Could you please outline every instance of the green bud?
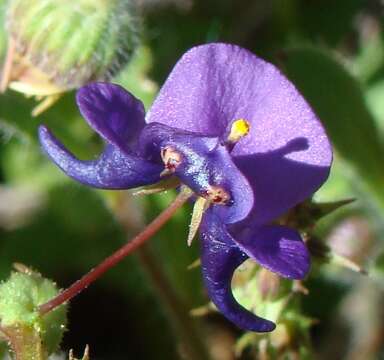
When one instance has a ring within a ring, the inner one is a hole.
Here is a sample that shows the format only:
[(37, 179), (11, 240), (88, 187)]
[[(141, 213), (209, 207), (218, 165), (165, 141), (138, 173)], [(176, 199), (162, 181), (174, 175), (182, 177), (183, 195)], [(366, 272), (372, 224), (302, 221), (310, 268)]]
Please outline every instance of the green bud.
[(49, 354), (57, 350), (61, 340), (66, 324), (66, 306), (61, 306), (54, 310), (42, 316), (38, 313), (38, 306), (46, 302), (56, 295), (59, 291), (55, 283), (50, 280), (44, 278), (39, 274), (30, 270), (22, 272), (13, 272), (8, 280), (4, 282), (0, 285), (0, 330), (8, 341), (15, 352), (23, 351), (24, 357), (26, 353), (34, 355), (36, 359), (45, 359), (44, 354)]
[(58, 0), (9, 0), (7, 11), (7, 26), (9, 35), (8, 48), (8, 58), (11, 57), (12, 65), (7, 76), (10, 87), (25, 94), (37, 96), (51, 96), (59, 94), (65, 91), (77, 88), (91, 81), (107, 81), (115, 75), (127, 64), (138, 42), (138, 21), (133, 0), (79, 0), (75, 2)]

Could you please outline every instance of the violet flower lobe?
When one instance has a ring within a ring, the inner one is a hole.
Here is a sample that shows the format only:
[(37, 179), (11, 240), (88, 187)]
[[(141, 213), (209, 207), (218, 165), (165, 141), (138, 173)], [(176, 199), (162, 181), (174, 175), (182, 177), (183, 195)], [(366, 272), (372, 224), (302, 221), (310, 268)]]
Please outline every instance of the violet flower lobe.
[(310, 269), (310, 255), (298, 232), (286, 227), (270, 223), (293, 206), (311, 196), (327, 178), (332, 160), (332, 151), (324, 129), (310, 107), (290, 82), (272, 65), (258, 58), (246, 50), (233, 45), (223, 44), (209, 44), (192, 48), (178, 62), (165, 83), (145, 119), (142, 103), (117, 85), (101, 83), (89, 84), (78, 91), (77, 100), (80, 111), (89, 124), (106, 142), (105, 150), (96, 161), (79, 161), (44, 127), (39, 128), (40, 141), (47, 154), (65, 173), (88, 186), (110, 189), (127, 189), (156, 183), (165, 177), (175, 177), (196, 194), (196, 204), (203, 202), (200, 228), (202, 273), (209, 296), (218, 309), (231, 321), (242, 329), (261, 332), (272, 331), (275, 326), (273, 322), (258, 317), (238, 304), (232, 295), (231, 282), (234, 270), (249, 257), (269, 270), (291, 279), (302, 279)]

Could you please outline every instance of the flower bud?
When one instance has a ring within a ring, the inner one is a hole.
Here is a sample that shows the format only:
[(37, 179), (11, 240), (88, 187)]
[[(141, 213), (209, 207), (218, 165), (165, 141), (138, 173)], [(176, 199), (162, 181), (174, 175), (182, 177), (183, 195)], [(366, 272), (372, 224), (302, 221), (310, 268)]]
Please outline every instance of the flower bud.
[(138, 24), (134, 6), (132, 0), (80, 0), (75, 2), (56, 0), (9, 0), (6, 18), (8, 34), (8, 54), (4, 67), (9, 67), (4, 71), (2, 84), (3, 90), (9, 82), (10, 88), (28, 95), (57, 97), (60, 93), (77, 88), (91, 81), (101, 80), (105, 81), (111, 79), (129, 60), (138, 40), (137, 32)]
[(13, 349), (17, 354), (17, 358), (40, 358), (36, 354), (49, 354), (57, 350), (64, 332), (66, 323), (66, 306), (63, 305), (47, 314), (41, 316), (38, 311), (38, 306), (53, 298), (58, 292), (57, 286), (50, 280), (44, 278), (39, 274), (30, 270), (23, 266), (18, 265), (18, 269), (24, 272), (13, 272), (8, 280), (4, 282), (0, 285), (0, 334), (7, 339)]

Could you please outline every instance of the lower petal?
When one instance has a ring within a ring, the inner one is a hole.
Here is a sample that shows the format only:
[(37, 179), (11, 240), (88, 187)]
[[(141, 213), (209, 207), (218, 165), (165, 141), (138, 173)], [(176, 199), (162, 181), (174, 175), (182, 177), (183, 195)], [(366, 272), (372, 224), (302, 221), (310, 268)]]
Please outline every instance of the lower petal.
[(155, 183), (160, 180), (160, 173), (162, 168), (136, 156), (121, 152), (118, 148), (112, 145), (107, 145), (104, 151), (97, 160), (87, 161), (82, 161), (78, 159), (59, 142), (46, 127), (42, 126), (39, 129), (39, 136), (42, 147), (47, 154), (67, 175), (80, 182), (86, 185), (98, 188), (109, 189), (128, 189)]
[(236, 241), (239, 246), (248, 256), (256, 261), (261, 265), (269, 270), (287, 278), (294, 279), (301, 279), (306, 276), (310, 268), (310, 255), (299, 233), (294, 230), (284, 226), (279, 226), (265, 226), (255, 229), (246, 229), (241, 235), (236, 238)]
[(201, 256), (203, 279), (209, 295), (212, 301), (223, 315), (240, 328), (247, 331), (266, 332), (274, 330), (275, 326), (273, 322), (259, 317), (247, 310), (236, 301), (232, 293), (231, 286), (231, 282), (235, 269), (249, 257), (241, 251), (223, 225), (218, 216), (208, 210), (204, 217), (201, 229), (202, 252)]

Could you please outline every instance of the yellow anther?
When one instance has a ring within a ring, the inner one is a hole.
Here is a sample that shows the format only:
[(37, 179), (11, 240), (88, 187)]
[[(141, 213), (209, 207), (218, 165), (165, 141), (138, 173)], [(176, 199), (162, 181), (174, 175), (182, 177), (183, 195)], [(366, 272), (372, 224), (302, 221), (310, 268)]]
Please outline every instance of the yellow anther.
[(239, 119), (235, 121), (232, 124), (229, 136), (228, 137), (228, 141), (234, 143), (235, 143), (248, 134), (250, 130), (250, 123), (244, 119)]

